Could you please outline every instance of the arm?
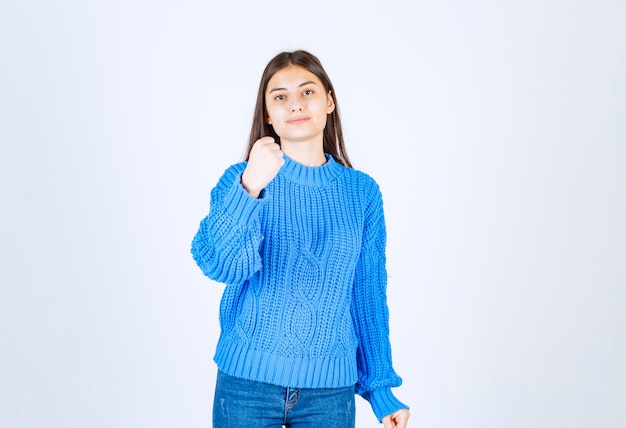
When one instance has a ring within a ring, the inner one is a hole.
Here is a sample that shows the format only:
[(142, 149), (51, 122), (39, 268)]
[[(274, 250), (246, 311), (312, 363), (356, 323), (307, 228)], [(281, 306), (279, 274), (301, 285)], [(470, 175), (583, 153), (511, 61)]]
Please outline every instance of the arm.
[(244, 170), (244, 164), (235, 165), (227, 170), (211, 193), (211, 206), (209, 214), (202, 222), (192, 244), (192, 253), (197, 264), (209, 278), (228, 284), (240, 284), (261, 269), (262, 263), (259, 248), (263, 238), (258, 217), (259, 210), (266, 198), (264, 187), (272, 181), (284, 163), (283, 153), (272, 137), (262, 137), (254, 143)]
[(359, 344), (357, 351), (358, 380), (355, 391), (369, 401), (375, 414), (379, 421), (400, 409), (408, 409), (408, 407), (399, 401), (391, 391), (391, 387), (399, 386), (403, 380), (393, 371), (389, 335), (388, 310), (386, 299), (387, 274), (385, 263), (386, 232), (381, 195), (377, 185), (372, 182), (366, 205), (362, 248), (355, 274), (355, 279), (351, 311)]
[(199, 229), (193, 240), (191, 251), (194, 259), (205, 275), (214, 280), (228, 284), (238, 284), (248, 279), (262, 267), (259, 249), (262, 239), (260, 224), (258, 217), (260, 207), (264, 204), (265, 198), (256, 199), (249, 195), (240, 182), (244, 167), (241, 163), (228, 169), (221, 178), (211, 193), (211, 204), (209, 214), (201, 221)]

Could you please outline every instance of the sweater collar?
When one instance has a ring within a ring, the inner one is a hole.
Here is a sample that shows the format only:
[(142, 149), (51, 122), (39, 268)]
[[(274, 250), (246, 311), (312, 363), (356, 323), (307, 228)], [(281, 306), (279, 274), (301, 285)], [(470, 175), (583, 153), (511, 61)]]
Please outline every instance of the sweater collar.
[(327, 162), (320, 166), (312, 167), (306, 166), (284, 155), (285, 162), (280, 171), (280, 175), (290, 180), (304, 185), (313, 186), (319, 186), (324, 185), (332, 181), (342, 173), (342, 166), (336, 162), (330, 154), (325, 153)]

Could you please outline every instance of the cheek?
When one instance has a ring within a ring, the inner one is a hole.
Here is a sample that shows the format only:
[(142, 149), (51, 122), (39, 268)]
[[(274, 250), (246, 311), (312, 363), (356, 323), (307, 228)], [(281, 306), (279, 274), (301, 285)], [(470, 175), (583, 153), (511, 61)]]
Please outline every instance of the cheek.
[(271, 106), (273, 107), (267, 107), (266, 110), (268, 117), (273, 118), (278, 118), (280, 115), (280, 109), (275, 106)]

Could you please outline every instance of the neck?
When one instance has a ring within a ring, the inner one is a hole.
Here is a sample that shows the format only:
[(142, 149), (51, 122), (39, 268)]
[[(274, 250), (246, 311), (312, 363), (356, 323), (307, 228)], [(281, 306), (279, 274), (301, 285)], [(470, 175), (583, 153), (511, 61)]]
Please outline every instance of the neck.
[(315, 143), (281, 141), (281, 149), (285, 154), (295, 161), (304, 165), (313, 167), (325, 164), (327, 160), (324, 154), (323, 147), (323, 140)]

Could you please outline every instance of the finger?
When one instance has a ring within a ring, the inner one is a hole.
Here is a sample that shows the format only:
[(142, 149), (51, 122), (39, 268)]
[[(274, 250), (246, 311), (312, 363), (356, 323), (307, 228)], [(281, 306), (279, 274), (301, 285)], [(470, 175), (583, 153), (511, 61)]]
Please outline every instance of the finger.
[(277, 144), (271, 141), (267, 141), (260, 144), (260, 147), (264, 150), (266, 150), (273, 153), (281, 151), (281, 147)]
[(258, 143), (262, 142), (263, 144), (270, 143), (274, 143), (275, 141), (273, 137), (269, 136), (266, 136), (261, 138), (256, 142)]
[(395, 416), (396, 426), (400, 428), (403, 428), (407, 426), (410, 413), (407, 411), (400, 411), (393, 416)]

